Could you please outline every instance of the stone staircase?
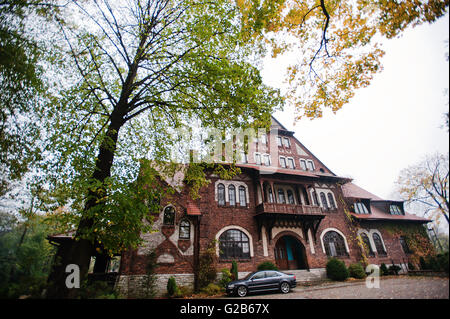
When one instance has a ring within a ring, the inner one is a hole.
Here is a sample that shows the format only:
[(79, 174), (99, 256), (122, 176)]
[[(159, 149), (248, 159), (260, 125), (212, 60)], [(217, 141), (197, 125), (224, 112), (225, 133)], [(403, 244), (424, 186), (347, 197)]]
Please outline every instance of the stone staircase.
[(297, 283), (301, 283), (318, 281), (322, 281), (326, 279), (326, 269), (324, 268), (314, 268), (316, 269), (304, 270), (288, 270), (282, 271), (290, 274), (294, 274), (296, 277)]

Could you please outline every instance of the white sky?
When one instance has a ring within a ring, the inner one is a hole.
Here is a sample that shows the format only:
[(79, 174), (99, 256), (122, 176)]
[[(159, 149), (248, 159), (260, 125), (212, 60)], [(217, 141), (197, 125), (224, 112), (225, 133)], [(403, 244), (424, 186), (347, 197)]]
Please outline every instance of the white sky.
[[(425, 155), (437, 152), (447, 153), (449, 149), (449, 135), (446, 128), (443, 113), (448, 111), (448, 96), (444, 95), (444, 90), (449, 87), (449, 66), (445, 54), (449, 50), (445, 41), (449, 39), (449, 14), (434, 23), (406, 30), (401, 38), (386, 40), (383, 47), (386, 53), (382, 60), (384, 70), (376, 76), (369, 87), (357, 91), (355, 97), (336, 114), (327, 111), (322, 118), (312, 120), (306, 119), (293, 125), (294, 112), (287, 107), (285, 111), (274, 113), (275, 117), (287, 128), (296, 132), (295, 136), (335, 174), (353, 178), (355, 183), (365, 189), (385, 199), (392, 198), (396, 180), (401, 170), (422, 160)], [(283, 75), (278, 63), (266, 63), (263, 73), (265, 82), (270, 85), (280, 87)]]

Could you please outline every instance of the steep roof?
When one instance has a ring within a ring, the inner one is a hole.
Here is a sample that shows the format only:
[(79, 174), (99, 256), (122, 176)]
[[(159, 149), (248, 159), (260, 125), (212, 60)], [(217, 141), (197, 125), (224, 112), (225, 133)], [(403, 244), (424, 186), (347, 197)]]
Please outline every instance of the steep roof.
[[(404, 211), (405, 215), (393, 215), (382, 210), (380, 208), (373, 205), (370, 205), (371, 214), (358, 214), (351, 212), (352, 216), (360, 220), (379, 220), (402, 221), (408, 221), (426, 223), (431, 221), (425, 218), (421, 217), (405, 212)], [(362, 188), (351, 182), (342, 186), (343, 195), (347, 198), (351, 198), (368, 199), (372, 201), (380, 201), (391, 202), (391, 201), (383, 199), (367, 191)]]
[(343, 185), (342, 188), (343, 193), (344, 197), (357, 198), (369, 199), (374, 200), (383, 200), (383, 199), (367, 191), (362, 188), (351, 182)]

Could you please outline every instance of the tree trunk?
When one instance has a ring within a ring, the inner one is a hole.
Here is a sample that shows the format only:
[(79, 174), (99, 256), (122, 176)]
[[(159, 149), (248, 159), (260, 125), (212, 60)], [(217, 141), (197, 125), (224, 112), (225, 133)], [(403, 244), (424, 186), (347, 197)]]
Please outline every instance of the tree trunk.
[[(58, 251), (48, 280), (49, 284), (49, 288), (47, 294), (47, 298), (75, 298), (78, 292), (75, 288), (67, 288), (66, 283), (66, 279), (69, 274), (66, 270), (67, 265), (73, 264), (78, 265), (80, 272), (80, 285), (87, 277), (91, 256), (95, 254), (95, 243), (85, 239), (82, 239), (82, 235), (89, 232), (95, 221), (87, 217), (82, 217), (75, 236), (76, 239), (58, 247)], [(95, 170), (92, 175), (92, 180), (103, 183), (105, 179), (111, 176), (111, 169), (117, 144), (119, 130), (124, 125), (123, 116), (117, 115), (117, 111), (111, 115), (111, 122), (109, 126), (105, 137), (100, 147), (96, 161)], [(88, 193), (88, 198), (84, 210), (86, 211), (100, 204), (98, 200), (104, 196), (105, 189), (101, 188), (96, 190), (91, 189)], [(116, 106), (116, 110), (124, 109)]]

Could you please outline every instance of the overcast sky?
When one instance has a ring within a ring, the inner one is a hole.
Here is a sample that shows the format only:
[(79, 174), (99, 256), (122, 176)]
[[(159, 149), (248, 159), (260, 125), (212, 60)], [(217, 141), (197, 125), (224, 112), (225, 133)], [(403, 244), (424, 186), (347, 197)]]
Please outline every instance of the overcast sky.
[[(406, 30), (401, 38), (386, 40), (384, 44), (385, 55), (382, 59), (384, 70), (376, 75), (370, 86), (359, 90), (351, 101), (335, 114), (324, 112), (323, 118), (311, 120), (305, 119), (293, 125), (294, 112), (288, 108), (283, 112), (278, 112), (274, 115), (285, 127), (296, 132), (295, 136), (335, 174), (353, 178), (356, 184), (385, 199), (392, 198), (396, 180), (401, 170), (422, 160), (425, 155), (436, 152), (447, 153), (449, 149), (449, 135), (444, 127), (445, 122), (443, 114), (448, 111), (448, 96), (443, 93), (449, 86), (449, 63), (446, 59), (446, 53), (449, 49), (446, 41), (449, 37), (449, 14), (432, 25), (424, 25)], [(268, 62), (265, 66), (263, 74), (267, 84), (280, 87), (282, 76), (281, 69), (277, 64)]]

